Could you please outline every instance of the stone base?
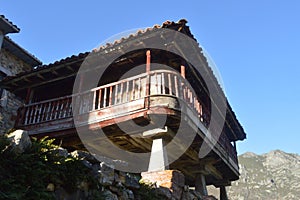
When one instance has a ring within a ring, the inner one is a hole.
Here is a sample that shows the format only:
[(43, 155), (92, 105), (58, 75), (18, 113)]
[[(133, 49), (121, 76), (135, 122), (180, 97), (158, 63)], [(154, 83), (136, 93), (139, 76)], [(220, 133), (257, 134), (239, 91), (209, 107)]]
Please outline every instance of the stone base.
[(142, 178), (141, 181), (147, 184), (155, 184), (161, 193), (169, 199), (176, 199), (180, 200), (184, 189), (185, 183), (185, 178), (183, 174), (179, 171), (173, 170), (163, 170), (165, 171), (148, 172), (144, 172), (141, 174)]

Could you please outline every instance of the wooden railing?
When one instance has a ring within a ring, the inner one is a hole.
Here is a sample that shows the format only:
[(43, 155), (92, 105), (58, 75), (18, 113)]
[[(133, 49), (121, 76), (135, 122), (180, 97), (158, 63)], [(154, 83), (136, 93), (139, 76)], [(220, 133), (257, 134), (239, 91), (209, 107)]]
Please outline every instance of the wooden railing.
[[(139, 75), (122, 80), (98, 87), (82, 93), (44, 101), (26, 105), (19, 110), (19, 115), (17, 123), (17, 127), (22, 127), (30, 125), (34, 125), (47, 122), (69, 118), (76, 114), (77, 115), (85, 114), (94, 111), (100, 110), (122, 104), (142, 99), (148, 100), (148, 97), (159, 95), (166, 95), (175, 97), (180, 99), (190, 107), (198, 117), (205, 127), (208, 127), (210, 119), (210, 112), (199, 99), (197, 95), (190, 85), (187, 80), (183, 78), (180, 74), (174, 71), (166, 70), (156, 70), (148, 73), (144, 73)], [(223, 133), (218, 141), (220, 144), (233, 159), (236, 160), (236, 151), (229, 141), (226, 135)], [(73, 105), (77, 105), (72, 110), (72, 98), (74, 100)]]

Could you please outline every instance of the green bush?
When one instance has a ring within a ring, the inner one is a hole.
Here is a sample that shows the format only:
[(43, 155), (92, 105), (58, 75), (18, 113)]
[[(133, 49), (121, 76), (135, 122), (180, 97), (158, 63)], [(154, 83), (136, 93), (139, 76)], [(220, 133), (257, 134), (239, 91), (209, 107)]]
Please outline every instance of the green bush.
[(52, 183), (56, 186), (60, 186), (68, 192), (76, 191), (78, 183), (84, 180), (93, 183), (94, 187), (97, 187), (97, 182), (88, 174), (89, 170), (83, 165), (81, 161), (69, 156), (65, 157), (59, 156), (55, 150), (59, 147), (55, 145), (54, 146), (53, 141), (45, 138), (39, 141), (34, 139), (33, 142), (32, 147), (22, 154), (14, 154), (10, 149), (10, 143), (5, 136), (0, 136), (0, 199), (20, 199), (24, 200), (29, 199), (54, 199), (54, 193), (47, 191), (47, 184)]

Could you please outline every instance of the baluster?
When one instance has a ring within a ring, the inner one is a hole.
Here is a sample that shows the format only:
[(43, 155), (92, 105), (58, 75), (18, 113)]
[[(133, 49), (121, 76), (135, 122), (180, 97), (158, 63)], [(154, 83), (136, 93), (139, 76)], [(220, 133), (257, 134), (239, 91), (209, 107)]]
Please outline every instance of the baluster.
[(60, 101), (61, 105), (60, 103), (60, 108), (58, 112), (59, 116), (58, 119), (59, 117), (59, 119), (63, 117), (65, 106), (65, 100), (62, 100)]
[(132, 92), (131, 99), (131, 100), (135, 100), (135, 81), (137, 80), (134, 80), (136, 79), (132, 80), (132, 91), (131, 94)]
[(36, 122), (37, 112), (37, 105), (35, 105), (34, 108), (33, 119), (32, 123), (35, 123)]
[(177, 75), (174, 75), (174, 79), (175, 89), (175, 93), (176, 97), (179, 97), (178, 86), (178, 84)]
[(184, 82), (184, 80), (182, 80), (182, 97), (184, 101), (186, 98), (186, 90)]
[(120, 96), (120, 101), (118, 102), (123, 103), (123, 84), (125, 83), (121, 82), (120, 85), (121, 85), (120, 89), (119, 98)]
[(59, 107), (57, 115), (58, 113), (58, 117), (56, 118), (60, 119), (62, 117), (64, 108), (64, 100), (60, 100), (60, 104)]
[(64, 108), (63, 117), (64, 119), (67, 115), (68, 109), (68, 99), (64, 99)]
[(33, 123), (35, 108), (34, 104), (33, 106), (31, 106), (30, 120), (29, 118), (30, 121), (29, 124), (32, 124)]
[(109, 106), (112, 106), (112, 96), (113, 90), (112, 86), (110, 86), (109, 99)]
[(30, 115), (30, 111), (31, 109), (30, 108), (32, 107), (23, 107), (26, 109), (25, 114), (25, 118), (24, 125), (27, 125), (29, 122)]
[(119, 90), (118, 84), (116, 84), (115, 89), (115, 103), (113, 104), (117, 104), (118, 102), (118, 88)]
[(43, 103), (42, 110), (41, 122), (44, 122), (46, 117), (46, 112), (47, 108), (46, 104), (47, 106), (47, 103)]
[(142, 94), (141, 87), (141, 78), (139, 78), (138, 81), (138, 93), (137, 97), (138, 95), (138, 99), (143, 97), (140, 95), (142, 95), (141, 92)]
[(68, 108), (67, 117), (73, 116), (72, 115), (72, 98), (70, 98), (72, 97), (68, 98)]
[(40, 116), (40, 120), (38, 121), (43, 122), (44, 121), (45, 113), (45, 103), (44, 103), (42, 104), (41, 105)]
[(172, 95), (172, 89), (171, 76), (172, 75), (168, 74), (168, 78), (169, 90), (169, 94)]
[(52, 119), (57, 119), (57, 117), (59, 106), (59, 101), (56, 101), (54, 112), (54, 118)]
[(127, 81), (126, 84), (126, 97), (125, 100), (126, 98), (125, 102), (129, 102), (129, 81)]
[(55, 115), (54, 119), (57, 119), (59, 117), (59, 113), (60, 101), (58, 100), (56, 105), (55, 112), (54, 117)]
[(103, 104), (104, 109), (107, 105), (106, 101), (107, 99), (107, 87), (105, 87), (104, 90), (104, 97), (103, 102), (104, 100)]
[(88, 98), (87, 102), (88, 106), (87, 105), (88, 109), (87, 112), (93, 111), (94, 109), (94, 91), (89, 91), (88, 94)]
[(161, 77), (162, 81), (161, 79), (162, 87), (162, 94), (166, 94), (165, 87), (165, 76), (164, 78), (165, 74), (163, 73), (162, 72)]
[(92, 110), (96, 110), (97, 106), (96, 103), (98, 90), (94, 90), (93, 93), (93, 99), (92, 106)]
[(61, 118), (65, 118), (67, 114), (67, 99), (64, 99), (63, 102), (63, 108), (62, 112), (63, 110)]
[[(158, 86), (158, 79), (156, 71), (154, 75), (155, 85), (154, 83), (155, 87), (155, 91), (157, 95), (159, 93)], [(151, 83), (151, 85), (152, 85), (152, 84)], [(150, 91), (151, 91), (151, 90), (150, 89)]]
[(179, 98), (183, 99), (183, 87), (182, 78), (180, 77), (178, 77), (179, 83), (178, 82), (179, 86)]
[(46, 113), (46, 119), (44, 120), (48, 121), (50, 119), (51, 113), (50, 114), (51, 110), (51, 106), (52, 102), (48, 102), (48, 107)]
[(101, 107), (102, 95), (102, 89), (99, 89), (99, 93), (98, 102), (98, 109), (103, 108)]

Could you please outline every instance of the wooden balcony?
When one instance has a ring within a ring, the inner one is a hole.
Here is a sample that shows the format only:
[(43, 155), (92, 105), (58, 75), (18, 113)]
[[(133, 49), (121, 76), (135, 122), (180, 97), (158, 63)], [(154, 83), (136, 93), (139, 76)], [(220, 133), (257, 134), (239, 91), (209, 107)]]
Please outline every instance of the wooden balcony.
[[(111, 126), (117, 121), (125, 121), (129, 119), (144, 119), (146, 115), (156, 115), (166, 114), (176, 120), (172, 120), (168, 121), (170, 127), (174, 127), (177, 119), (181, 120), (182, 110), (185, 110), (186, 119), (193, 121), (200, 121), (202, 127), (207, 128), (210, 120), (210, 112), (200, 100), (186, 79), (183, 78), (178, 72), (167, 70), (156, 70), (148, 73), (145, 73), (109, 84), (98, 87), (86, 92), (49, 100), (33, 103), (26, 105), (19, 110), (16, 128), (24, 129), (29, 131), (31, 135), (38, 135), (51, 134), (58, 131), (69, 130), (75, 130), (74, 125), (74, 120), (79, 121), (78, 126), (86, 127), (87, 126), (91, 129), (103, 128)], [(224, 159), (229, 167), (234, 171), (235, 176), (238, 176), (238, 165), (236, 149), (230, 142), (224, 131), (218, 139), (212, 134), (213, 139), (218, 140), (216, 150), (218, 155)], [(74, 100), (73, 105), (76, 105), (76, 109), (72, 109), (72, 98)], [(76, 119), (72, 118), (74, 113)]]

